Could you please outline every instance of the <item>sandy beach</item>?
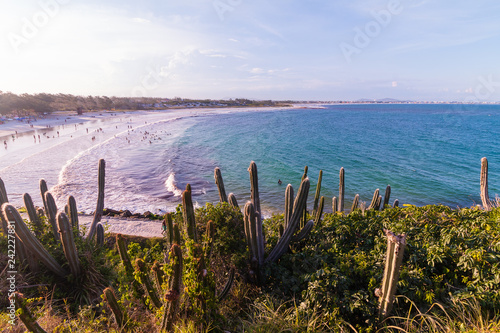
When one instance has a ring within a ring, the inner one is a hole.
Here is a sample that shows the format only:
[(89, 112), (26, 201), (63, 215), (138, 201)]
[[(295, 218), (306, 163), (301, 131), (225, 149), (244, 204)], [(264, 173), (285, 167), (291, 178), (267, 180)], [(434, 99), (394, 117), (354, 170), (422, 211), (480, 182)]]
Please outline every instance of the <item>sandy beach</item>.
[[(156, 111), (137, 111), (119, 112), (111, 111), (89, 112), (79, 116), (75, 113), (56, 112), (29, 123), (17, 120), (10, 120), (0, 125), (0, 138), (4, 143), (4, 149), (0, 150), (0, 177), (4, 181), (10, 202), (18, 207), (23, 206), (22, 197), (23, 193), (30, 193), (36, 206), (43, 206), (39, 193), (38, 182), (40, 178), (44, 178), (55, 196), (59, 208), (64, 206), (67, 194), (58, 187), (61, 180), (61, 170), (75, 157), (104, 145), (107, 141), (120, 136), (126, 136), (131, 130), (149, 123), (173, 121), (180, 118), (203, 116), (227, 113), (255, 111), (265, 111), (283, 109), (283, 107), (257, 108), (179, 109)], [(102, 223), (107, 226), (109, 232), (148, 237), (161, 237), (161, 222), (142, 219), (103, 217)], [(81, 217), (81, 225), (90, 225), (92, 218), (91, 214), (95, 206), (94, 194), (86, 190), (81, 196), (89, 201), (89, 205), (77, 198), (78, 209), (85, 213)], [(91, 161), (87, 172), (80, 177), (86, 188), (94, 188), (96, 179), (93, 174), (97, 171), (95, 161)], [(108, 170), (107, 165), (106, 182), (112, 177), (112, 169)], [(114, 194), (108, 189), (106, 196), (110, 199)], [(109, 154), (120, 153), (116, 151), (108, 151)], [(105, 150), (102, 157), (106, 158)]]

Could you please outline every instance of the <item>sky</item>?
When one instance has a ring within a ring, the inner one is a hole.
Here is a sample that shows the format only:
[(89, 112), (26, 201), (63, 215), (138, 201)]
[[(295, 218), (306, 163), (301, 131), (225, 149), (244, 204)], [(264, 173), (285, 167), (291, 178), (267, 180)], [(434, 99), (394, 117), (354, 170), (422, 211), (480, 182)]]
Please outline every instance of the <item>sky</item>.
[(347, 100), (392, 98), (402, 100), (480, 102), (500, 101), (500, 2), (496, 0), (277, 0), (270, 1), (256, 0), (99, 0), (0, 0), (0, 91), (18, 93), (66, 93), (80, 95), (175, 97), (206, 99), (239, 98), (285, 100)]

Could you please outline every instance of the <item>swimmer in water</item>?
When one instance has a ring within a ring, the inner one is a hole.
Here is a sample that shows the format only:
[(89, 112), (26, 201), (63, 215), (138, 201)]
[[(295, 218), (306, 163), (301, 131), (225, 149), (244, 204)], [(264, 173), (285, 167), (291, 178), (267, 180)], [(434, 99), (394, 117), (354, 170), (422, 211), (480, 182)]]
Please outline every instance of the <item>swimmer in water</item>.
[(282, 182), (279, 178), (278, 183), (280, 185), (282, 185)]

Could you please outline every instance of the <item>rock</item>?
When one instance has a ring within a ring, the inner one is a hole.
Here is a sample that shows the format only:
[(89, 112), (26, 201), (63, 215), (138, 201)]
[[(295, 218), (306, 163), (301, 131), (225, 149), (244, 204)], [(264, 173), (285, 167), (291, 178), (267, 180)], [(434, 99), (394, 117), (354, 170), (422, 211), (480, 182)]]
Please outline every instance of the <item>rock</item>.
[(132, 213), (128, 210), (123, 211), (120, 215), (122, 217), (123, 217), (127, 218), (132, 216)]
[(107, 216), (111, 216), (120, 215), (120, 212), (119, 211), (107, 208), (103, 210), (103, 215)]
[(154, 215), (149, 211), (147, 211), (143, 213), (143, 217), (146, 218), (150, 218)]

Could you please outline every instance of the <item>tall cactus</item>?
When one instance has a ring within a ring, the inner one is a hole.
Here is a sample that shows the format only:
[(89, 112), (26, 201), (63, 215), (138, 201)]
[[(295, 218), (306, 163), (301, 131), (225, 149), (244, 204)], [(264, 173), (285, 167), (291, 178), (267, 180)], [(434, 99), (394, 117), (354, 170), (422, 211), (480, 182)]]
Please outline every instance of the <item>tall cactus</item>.
[(236, 198), (234, 194), (232, 193), (230, 193), (228, 197), (228, 201), (231, 206), (234, 207), (239, 208), (239, 206)]
[(339, 174), (339, 192), (338, 207), (338, 211), (341, 213), (343, 213), (344, 209), (345, 185), (345, 181), (344, 176), (345, 176), (345, 172), (343, 167), (341, 167)]
[(120, 328), (123, 328), (126, 324), (128, 320), (126, 311), (122, 309), (118, 302), (113, 289), (110, 287), (106, 288), (103, 292), (104, 294), (104, 298), (108, 304), (114, 315), (117, 323)]
[(42, 225), (39, 217), (34, 206), (31, 196), (27, 193), (26, 192), (23, 196), (23, 200), (25, 204), (25, 207), (27, 211), (29, 219), (34, 228), (34, 231), (37, 236), (39, 236), (42, 228)]
[(40, 192), (42, 199), (44, 207), (45, 213), (48, 217), (48, 210), (45, 197), (45, 193), (48, 191), (48, 187), (46, 182), (44, 179), (40, 179), (39, 184)]
[(105, 177), (105, 159), (100, 159), (98, 163), (98, 197), (96, 207), (96, 209), (94, 213), (94, 217), (90, 227), (89, 232), (87, 236), (87, 240), (92, 240), (95, 234), (97, 223), (101, 220), (103, 212), (104, 206), (104, 199)]
[(387, 238), (387, 248), (386, 263), (384, 271), (384, 275), (381, 289), (376, 289), (376, 296), (379, 296), (379, 319), (385, 319), (391, 311), (394, 300), (402, 262), (404, 251), (406, 244), (406, 235), (404, 234), (397, 236), (392, 232), (388, 230), (384, 230)]
[(224, 202), (228, 202), (228, 198), (227, 198), (225, 189), (222, 177), (220, 168), (216, 167), (214, 171), (214, 177), (216, 184), (218, 188), (219, 195), (219, 199), (221, 203)]
[(49, 269), (59, 276), (64, 277), (68, 274), (67, 273), (48, 252), (38, 240), (31, 232), (21, 217), (18, 211), (10, 204), (4, 203), (2, 206), (2, 215), (8, 222), (10, 216), (16, 225), (15, 232), (16, 235), (31, 253), (36, 257)]
[(186, 227), (189, 238), (197, 242), (198, 240), (196, 227), (195, 214), (192, 199), (191, 192), (191, 188), (190, 184), (187, 184), (186, 189), (182, 194), (182, 203), (183, 201), (182, 209), (185, 228)]
[(313, 212), (313, 216), (316, 216), (316, 211), (317, 213), (320, 197), (320, 196), (322, 177), (323, 172), (321, 169), (319, 172), (318, 181), (317, 185), (314, 199)]
[(138, 257), (135, 262), (136, 269), (136, 273), (140, 278), (140, 280), (152, 303), (156, 308), (161, 308), (162, 304), (158, 295), (157, 294), (152, 282), (149, 276), (148, 271), (145, 264), (143, 260)]
[(337, 197), (333, 197), (332, 200), (332, 213), (336, 213), (338, 209), (338, 201)]
[(265, 260), (265, 262), (275, 262), (285, 253), (301, 219), (304, 207), (305, 207), (310, 186), (309, 178), (305, 178), (301, 183), (300, 187), (297, 193), (294, 203), (293, 213), (288, 226), (284, 232), (282, 237), (278, 241), (278, 242), (269, 255)]
[(167, 241), (169, 246), (172, 246), (174, 241), (174, 231), (173, 226), (172, 215), (171, 213), (167, 213), (164, 218), (165, 221), (164, 222), (166, 226), (166, 230), (167, 234), (166, 233)]
[(288, 226), (290, 219), (292, 215), (293, 209), (294, 196), (294, 192), (293, 188), (291, 184), (288, 184), (286, 188), (285, 195), (285, 206), (284, 221), (284, 225), (285, 229)]
[(99, 246), (103, 246), (104, 244), (105, 235), (104, 234), (104, 228), (102, 224), (100, 223), (98, 223), (96, 229), (96, 242)]
[(353, 203), (352, 204), (350, 213), (354, 212), (357, 208), (358, 210), (359, 202), (359, 194), (356, 194), (353, 200)]
[(161, 325), (161, 332), (165, 331), (170, 332), (173, 330), (173, 325), (178, 311), (180, 300), (180, 294), (182, 286), (182, 280), (183, 262), (182, 251), (178, 243), (171, 246), (169, 258), (170, 257), (172, 261), (172, 268), (173, 272), (170, 280), (169, 287), (170, 288), (165, 295), (165, 300), (169, 303), (164, 306), (166, 310), (164, 312)]
[(73, 231), (68, 219), (65, 213), (59, 212), (57, 215), (57, 219), (59, 230), (60, 237), (63, 248), (64, 253), (68, 261), (71, 273), (74, 277), (78, 277), (81, 273), (81, 269), (78, 255), (76, 247), (73, 236)]
[[(7, 202), (8, 202), (8, 199), (6, 190), (5, 185), (2, 179), (0, 177), (0, 205), (2, 205)], [(7, 221), (2, 217), (1, 219), (4, 236), (8, 234), (8, 230)]]
[(387, 185), (386, 190), (384, 196), (383, 204), (381, 208), (381, 210), (384, 210), (389, 203), (391, 192), (391, 186), (389, 185)]
[(252, 160), (248, 169), (250, 177), (251, 191), (251, 202), (252, 202), (256, 217), (255, 216), (256, 230), (257, 236), (260, 239), (258, 243), (259, 248), (258, 249), (259, 254), (257, 258), (260, 266), (263, 262), (264, 256), (264, 245), (265, 241), (263, 233), (262, 220), (262, 213), (261, 208), (259, 191), (258, 184), (257, 164)]
[(368, 208), (368, 210), (376, 210), (377, 204), (378, 199), (379, 201), (379, 189), (376, 189), (373, 195), (371, 203)]
[(51, 226), (52, 226), (53, 233), (56, 240), (59, 240), (59, 238), (57, 226), (57, 208), (54, 197), (49, 191), (45, 192), (46, 212), (47, 217)]
[(128, 254), (127, 247), (125, 240), (122, 234), (117, 234), (116, 237), (117, 250), (118, 250), (121, 260), (127, 273), (131, 275), (133, 271), (132, 263)]
[(79, 224), (77, 207), (75, 198), (71, 195), (68, 198), (67, 206), (68, 208), (68, 216), (70, 223), (75, 230), (79, 230)]
[(264, 253), (261, 249), (264, 241), (262, 235), (262, 233), (258, 232), (258, 222), (257, 224), (258, 216), (255, 210), (253, 203), (249, 201), (246, 204), (244, 208), (244, 219), (246, 235), (251, 254), (252, 260), (256, 260), (259, 266), (263, 264), (264, 260)]
[(484, 210), (489, 210), (492, 208), (492, 204), (489, 198), (488, 189), (488, 161), (486, 157), (481, 158), (481, 164), (480, 185), (480, 193), (482, 204)]

